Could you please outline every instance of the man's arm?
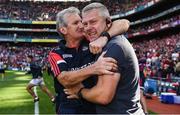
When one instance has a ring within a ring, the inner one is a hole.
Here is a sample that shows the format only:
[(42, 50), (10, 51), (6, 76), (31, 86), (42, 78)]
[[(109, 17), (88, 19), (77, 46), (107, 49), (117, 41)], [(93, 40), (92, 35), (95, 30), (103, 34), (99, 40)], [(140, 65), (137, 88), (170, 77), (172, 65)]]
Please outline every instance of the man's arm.
[[(107, 32), (108, 32), (109, 36), (110, 37), (116, 36), (124, 33), (127, 32), (128, 28), (129, 30), (130, 22), (126, 19), (119, 19), (121, 20), (116, 20), (112, 22), (111, 26)], [(104, 37), (106, 36), (100, 36), (99, 38), (94, 41), (92, 41), (89, 45), (91, 53), (96, 54), (100, 53), (102, 50), (102, 49), (106, 44), (110, 38)]]
[[(55, 75), (56, 78), (57, 76), (57, 79), (63, 86), (67, 88), (72, 86), (76, 84), (81, 82), (89, 77), (89, 76), (94, 75), (99, 75), (106, 74), (110, 75), (114, 73), (110, 71), (112, 70), (116, 71), (117, 69), (117, 61), (115, 59), (108, 57), (103, 57), (105, 53), (104, 51), (102, 54), (95, 63), (82, 69), (74, 71), (68, 71), (65, 69), (63, 69), (63, 67), (63, 66), (67, 65), (62, 58), (58, 58), (61, 60), (52, 60), (55, 59), (53, 56), (58, 56), (56, 55), (58, 54), (51, 53), (51, 55), (49, 57), (50, 63), (52, 68), (53, 67), (54, 67), (53, 71)], [(57, 62), (62, 62), (59, 64), (57, 64)], [(67, 68), (68, 67), (64, 67), (65, 68)], [(58, 59), (57, 57), (55, 58)], [(55, 55), (52, 55), (53, 54)]]
[(97, 85), (90, 89), (84, 88), (83, 89), (81, 85), (77, 85), (72, 88), (66, 89), (64, 89), (65, 93), (69, 96), (66, 97), (70, 99), (75, 98), (80, 98), (78, 94), (80, 93), (82, 98), (86, 99), (86, 100), (91, 102), (94, 103), (105, 105), (109, 104), (112, 100), (114, 97), (118, 83), (120, 79), (120, 75), (119, 73), (115, 73), (112, 75), (103, 75), (98, 77), (98, 80)]
[[(125, 60), (126, 60), (124, 53), (122, 49), (119, 45), (114, 45), (116, 44), (112, 45), (111, 44), (111, 48), (109, 48), (105, 55), (105, 56), (114, 58), (117, 62), (118, 68), (118, 72), (116, 71), (114, 71), (114, 74), (110, 75), (106, 75), (98, 76), (98, 80), (97, 85), (90, 89), (83, 88), (85, 89), (80, 90), (79, 91), (77, 87), (75, 92), (74, 90), (76, 89), (65, 89), (65, 93), (70, 96), (67, 97), (70, 98), (77, 98), (77, 96), (73, 94), (83, 94), (82, 95), (82, 97), (85, 99), (94, 103), (103, 104), (107, 104), (111, 102), (115, 94), (117, 86), (119, 82), (122, 77), (120, 73), (121, 73), (122, 70), (121, 70), (126, 62)], [(79, 89), (81, 88), (80, 86)], [(80, 93), (77, 93), (78, 92)], [(79, 96), (81, 97), (80, 95)]]
[(117, 66), (114, 64), (117, 63), (112, 61), (116, 61), (110, 58), (107, 59), (111, 62), (113, 62), (112, 64), (108, 63), (106, 64), (102, 61), (104, 60), (98, 62), (98, 61), (91, 65), (79, 70), (73, 71), (64, 71), (60, 73), (57, 77), (58, 81), (65, 87), (67, 88), (79, 83), (91, 76), (94, 75), (101, 75), (106, 74), (110, 75), (114, 73), (110, 71), (112, 70), (116, 71), (117, 70)]
[(100, 76), (98, 77), (98, 81), (97, 85), (90, 89), (82, 89), (81, 92), (83, 98), (91, 102), (105, 105), (110, 103), (112, 100), (115, 94), (118, 83), (120, 79), (120, 74), (118, 73), (116, 73), (112, 75), (106, 75)]
[[(115, 94), (117, 86), (119, 82), (122, 78), (123, 76), (121, 75), (122, 69), (127, 61), (126, 62), (126, 57), (123, 50), (120, 45), (116, 44), (112, 45), (111, 46), (107, 51), (105, 55), (105, 56), (114, 58), (117, 62), (118, 67), (118, 71), (114, 71), (116, 72), (112, 75), (106, 75), (100, 76), (98, 77), (98, 81), (97, 86), (96, 86), (91, 89), (81, 89), (82, 97), (89, 101), (96, 103), (105, 105), (111, 102)], [(117, 39), (121, 39), (121, 36), (120, 38)]]
[(119, 19), (121, 20), (116, 20), (112, 22), (112, 25), (108, 31), (107, 31), (110, 35), (110, 37), (116, 36), (117, 35), (122, 34), (126, 32), (127, 32), (128, 28), (129, 30), (130, 22), (126, 19)]

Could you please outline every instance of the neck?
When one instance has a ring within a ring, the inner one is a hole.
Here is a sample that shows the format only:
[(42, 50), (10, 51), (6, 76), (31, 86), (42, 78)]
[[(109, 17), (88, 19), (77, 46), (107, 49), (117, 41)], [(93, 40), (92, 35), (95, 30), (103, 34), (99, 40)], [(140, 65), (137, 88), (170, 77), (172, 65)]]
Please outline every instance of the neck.
[(72, 48), (78, 48), (80, 44), (81, 39), (78, 40), (70, 39), (71, 40), (67, 40), (66, 45), (67, 47)]

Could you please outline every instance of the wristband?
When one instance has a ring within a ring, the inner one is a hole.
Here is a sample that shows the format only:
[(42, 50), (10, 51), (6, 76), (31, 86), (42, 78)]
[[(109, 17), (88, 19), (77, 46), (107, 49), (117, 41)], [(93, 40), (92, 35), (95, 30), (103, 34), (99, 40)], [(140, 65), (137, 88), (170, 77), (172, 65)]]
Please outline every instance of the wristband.
[(84, 88), (83, 86), (78, 92), (77, 94), (79, 98), (79, 99), (83, 99), (83, 97), (81, 92)]
[(111, 37), (109, 33), (105, 31), (101, 33), (100, 36), (100, 37), (104, 37), (103, 36), (107, 37), (108, 41), (109, 41)]

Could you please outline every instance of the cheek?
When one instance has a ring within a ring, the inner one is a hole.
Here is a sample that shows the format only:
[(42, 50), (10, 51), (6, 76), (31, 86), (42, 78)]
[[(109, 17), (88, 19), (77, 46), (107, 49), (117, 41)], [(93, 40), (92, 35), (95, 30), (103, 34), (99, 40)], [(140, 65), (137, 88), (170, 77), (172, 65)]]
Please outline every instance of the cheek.
[(84, 37), (89, 41), (91, 41), (91, 39), (87, 36)]
[(71, 28), (71, 31), (74, 35), (74, 33), (78, 33), (78, 29), (77, 28), (73, 28), (72, 30)]
[(101, 36), (100, 35), (103, 31), (104, 29), (101, 27), (100, 27), (96, 29), (97, 33), (96, 32), (97, 36)]
[(96, 29), (98, 36), (105, 30), (105, 24), (99, 23), (96, 27)]
[(90, 40), (90, 36), (87, 35), (89, 34), (84, 34), (84, 36), (89, 42)]
[(88, 31), (88, 27), (85, 27), (84, 25), (84, 33), (87, 33)]

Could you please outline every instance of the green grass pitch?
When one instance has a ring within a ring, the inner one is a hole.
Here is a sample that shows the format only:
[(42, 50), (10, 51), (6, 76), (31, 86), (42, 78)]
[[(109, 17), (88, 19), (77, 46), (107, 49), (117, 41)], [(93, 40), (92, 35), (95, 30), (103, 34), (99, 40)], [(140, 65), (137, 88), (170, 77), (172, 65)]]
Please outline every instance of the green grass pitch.
[[(34, 103), (32, 98), (28, 92), (26, 90), (26, 85), (28, 84), (32, 77), (31, 75), (23, 75), (25, 74), (24, 72), (16, 71), (6, 71), (6, 74), (4, 80), (1, 79), (1, 74), (0, 77), (0, 114), (34, 114)], [(37, 87), (37, 93), (40, 99), (39, 104), (39, 113), (42, 114), (55, 114), (55, 105), (52, 104), (49, 98), (46, 94), (41, 91), (39, 87)], [(47, 73), (44, 73), (44, 78), (43, 76), (46, 85), (50, 91), (54, 94), (54, 90), (53, 79), (52, 77), (47, 75)], [(150, 111), (148, 113), (155, 114), (154, 112)]]
[[(26, 86), (31, 79), (33, 77), (30, 75), (24, 75), (24, 72), (16, 71), (6, 71), (5, 77), (3, 81), (0, 74), (0, 114), (34, 114), (34, 103), (32, 98), (28, 92), (26, 90)], [(46, 94), (41, 91), (39, 87), (37, 87), (37, 93), (40, 99), (39, 104), (39, 113), (42, 114), (55, 114), (55, 105), (52, 104), (49, 98)], [(43, 78), (44, 78), (46, 85), (49, 89), (54, 95), (54, 89), (53, 80), (51, 76), (49, 76), (45, 73)]]

